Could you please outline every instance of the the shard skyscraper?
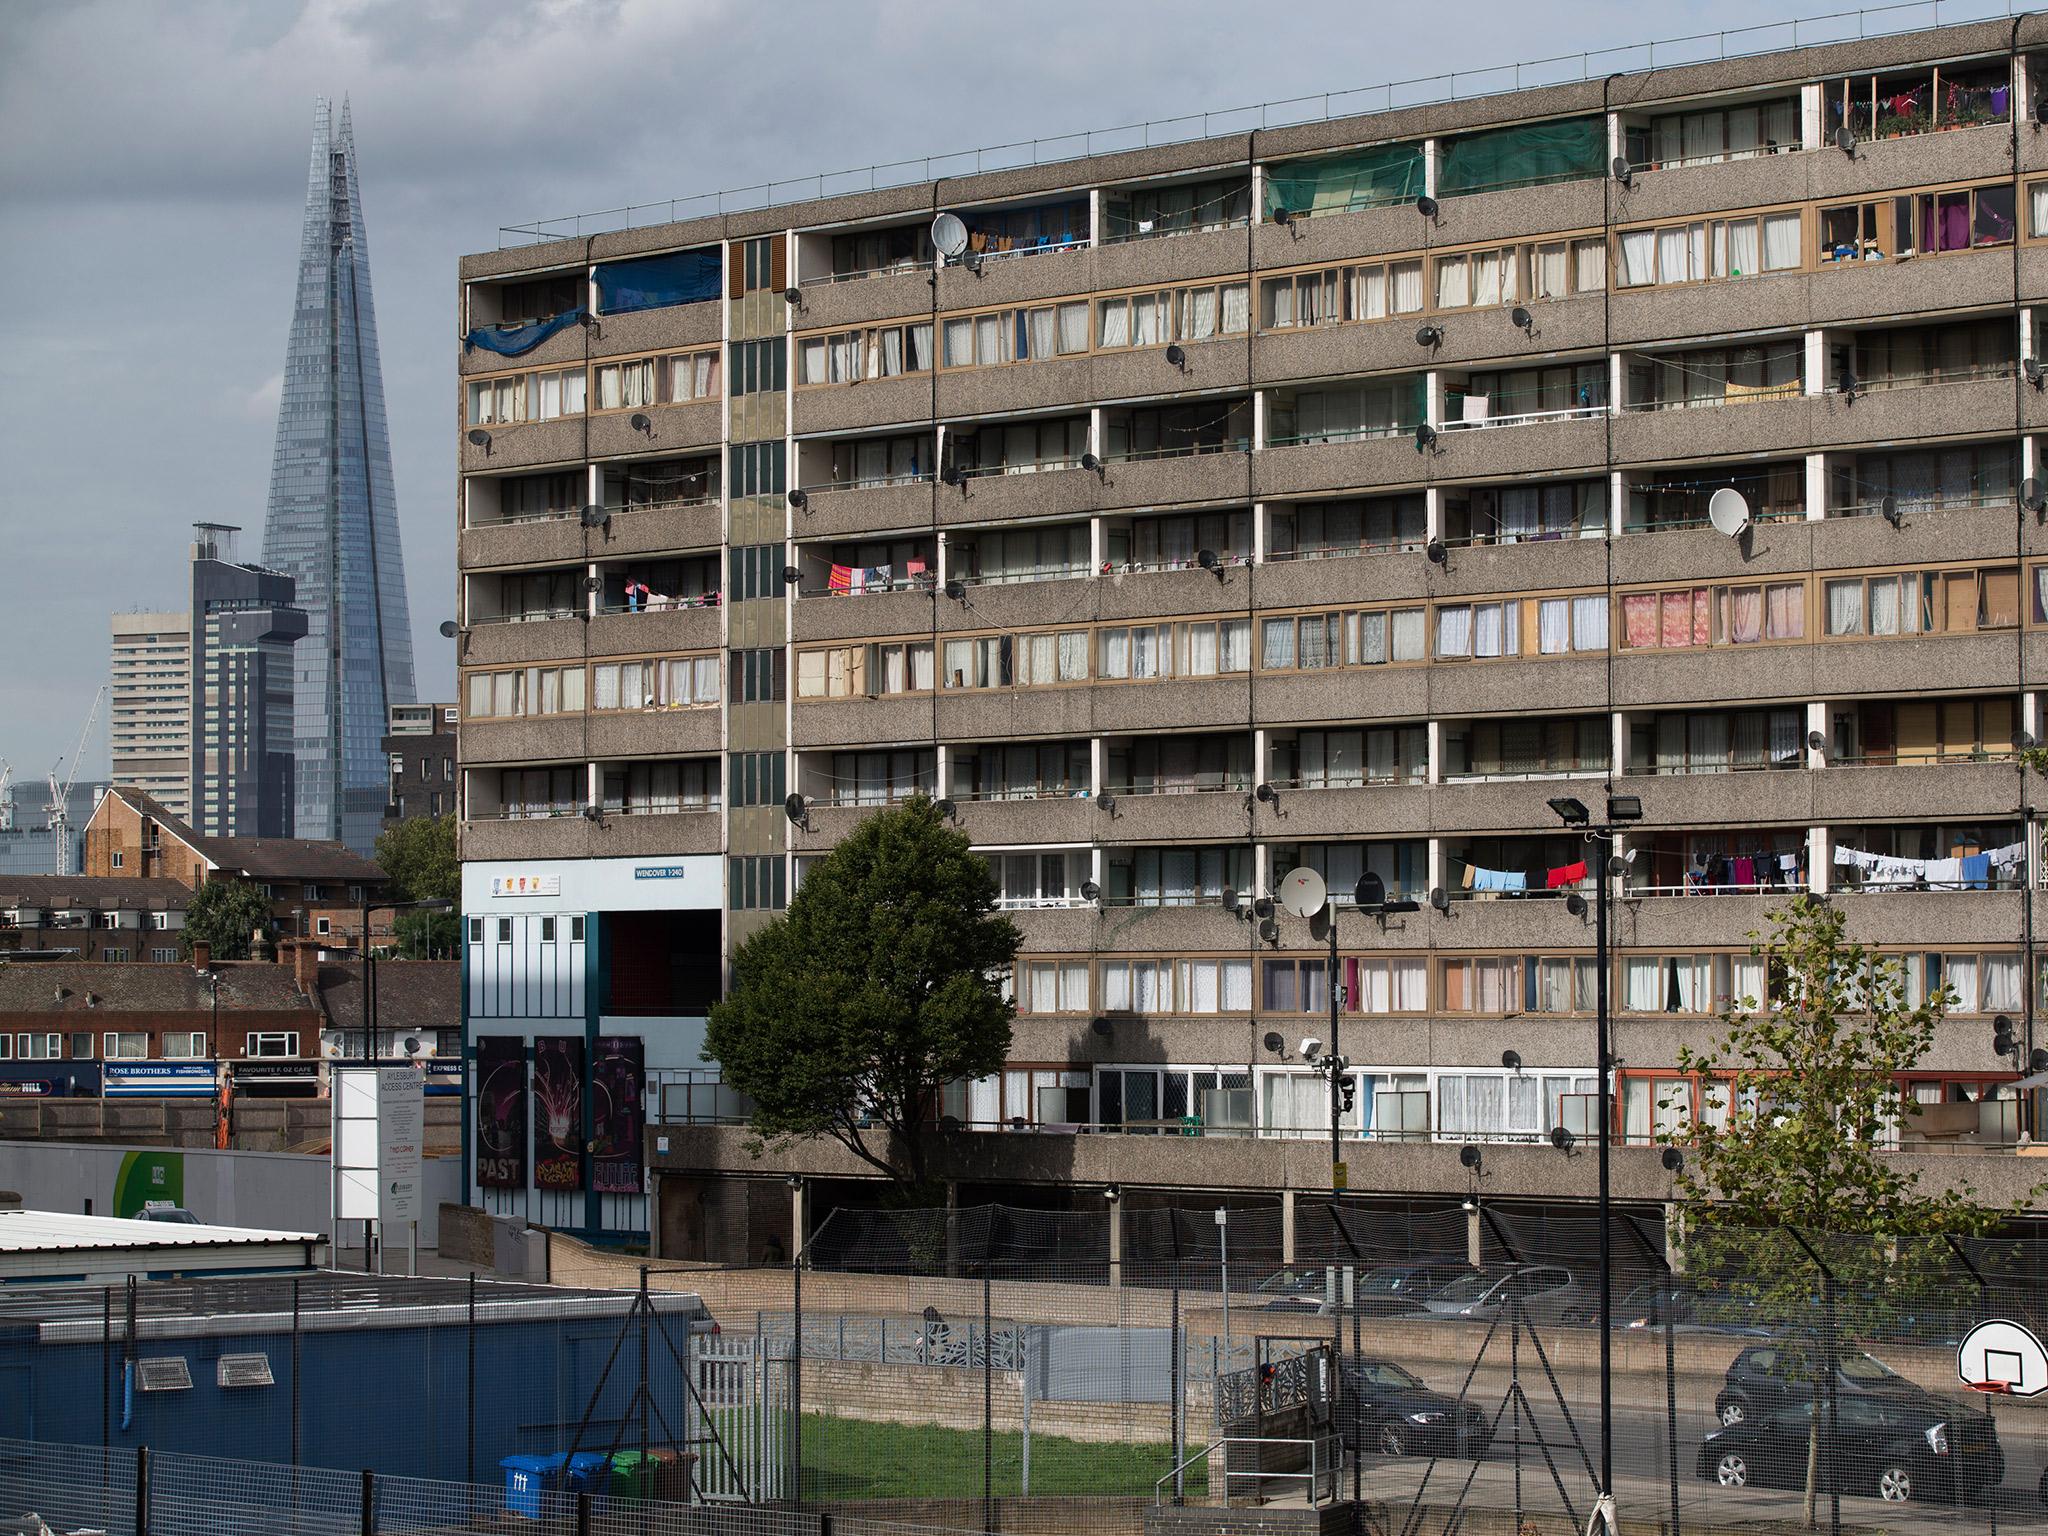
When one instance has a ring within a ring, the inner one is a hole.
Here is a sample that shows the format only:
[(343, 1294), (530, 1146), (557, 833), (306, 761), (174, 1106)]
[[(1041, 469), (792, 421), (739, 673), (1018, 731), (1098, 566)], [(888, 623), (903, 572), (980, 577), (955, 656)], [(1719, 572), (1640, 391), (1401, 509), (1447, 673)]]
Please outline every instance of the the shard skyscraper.
[(317, 105), (295, 303), (285, 365), (264, 534), (264, 564), (295, 577), (298, 604), (308, 618), (308, 634), (296, 647), (294, 834), (303, 838), (339, 839), (361, 852), (371, 850), (388, 795), (388, 766), (380, 747), (389, 703), (414, 701), (409, 621), (363, 218), (349, 111), (345, 103), (336, 126), (327, 100)]

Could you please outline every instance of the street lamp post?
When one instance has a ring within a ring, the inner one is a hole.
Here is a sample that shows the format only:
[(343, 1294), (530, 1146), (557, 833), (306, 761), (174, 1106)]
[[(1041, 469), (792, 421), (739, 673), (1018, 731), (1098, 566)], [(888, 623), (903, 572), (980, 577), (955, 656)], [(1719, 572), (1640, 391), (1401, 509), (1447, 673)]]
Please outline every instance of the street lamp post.
[(402, 902), (371, 902), (368, 889), (364, 886), (361, 901), (361, 954), (363, 965), (361, 1008), (361, 1027), (364, 1043), (363, 1060), (368, 1064), (376, 1059), (375, 1047), (374, 960), (371, 949), (369, 927), (372, 910), (387, 910), (395, 913), (406, 910), (445, 911), (453, 909), (454, 903), (446, 899), (430, 899)]
[(1553, 797), (1547, 803), (1569, 829), (1580, 829), (1598, 851), (1595, 867), (1597, 1141), (1599, 1305), (1600, 1492), (1604, 1499), (1613, 1495), (1612, 1446), (1611, 1146), (1612, 1130), (1608, 950), (1610, 855), (1616, 831), (1642, 819), (1641, 800), (1634, 795), (1619, 795), (1607, 793), (1605, 819), (1596, 826), (1585, 803), (1573, 797)]

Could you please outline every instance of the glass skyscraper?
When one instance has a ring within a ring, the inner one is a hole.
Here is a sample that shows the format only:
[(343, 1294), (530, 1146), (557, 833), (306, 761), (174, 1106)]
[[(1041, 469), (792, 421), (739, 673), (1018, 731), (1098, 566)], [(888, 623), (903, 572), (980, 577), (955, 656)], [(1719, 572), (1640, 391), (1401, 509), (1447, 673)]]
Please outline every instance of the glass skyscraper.
[(369, 852), (380, 826), (389, 776), (380, 746), (389, 704), (411, 702), (415, 696), (408, 615), (362, 209), (348, 106), (335, 126), (328, 101), (317, 104), (295, 305), (286, 360), (265, 526), (263, 564), (293, 577), (309, 631), (295, 648), (296, 678), (293, 736), (295, 836), (339, 839), (358, 851)]

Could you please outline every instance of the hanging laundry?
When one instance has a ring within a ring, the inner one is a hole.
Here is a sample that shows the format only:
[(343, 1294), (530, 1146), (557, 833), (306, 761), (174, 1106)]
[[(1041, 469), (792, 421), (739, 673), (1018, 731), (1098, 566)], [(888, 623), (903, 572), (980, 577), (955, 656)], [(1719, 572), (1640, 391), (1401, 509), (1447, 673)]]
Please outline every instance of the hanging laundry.
[(886, 564), (861, 568), (861, 590), (885, 590), (893, 586), (893, 565)]
[(1546, 876), (1546, 889), (1556, 889), (1579, 883), (1586, 877), (1587, 863), (1582, 860), (1575, 863), (1550, 869)]
[(852, 567), (839, 564), (832, 564), (828, 579), (828, 590), (833, 593), (848, 593), (854, 590), (854, 572)]
[(1731, 883), (1740, 887), (1750, 887), (1757, 884), (1755, 864), (1755, 860), (1748, 856), (1740, 856), (1731, 861)]
[(1960, 888), (1962, 876), (1962, 861), (1960, 857), (1928, 860), (1922, 873), (1931, 888), (1948, 890)]
[(1981, 890), (1990, 888), (1991, 857), (1987, 852), (1964, 857), (1961, 861), (1961, 883), (1964, 888)]

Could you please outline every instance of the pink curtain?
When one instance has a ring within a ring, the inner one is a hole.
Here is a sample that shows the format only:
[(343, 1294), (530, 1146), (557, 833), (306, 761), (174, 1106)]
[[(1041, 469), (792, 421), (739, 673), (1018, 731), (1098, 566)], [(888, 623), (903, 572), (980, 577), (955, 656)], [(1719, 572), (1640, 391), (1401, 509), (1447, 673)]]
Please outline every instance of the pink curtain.
[(1731, 588), (1723, 593), (1724, 613), (1724, 636), (1729, 643), (1741, 644), (1755, 642), (1762, 638), (1763, 600), (1760, 588)]
[[(1634, 593), (1624, 597), (1624, 647), (1630, 649), (1655, 648), (1659, 642), (1658, 610), (1660, 597), (1654, 593)], [(2044, 607), (2048, 607), (2048, 567), (2042, 567), (2042, 586)]]
[(1663, 600), (1662, 634), (1661, 643), (1665, 648), (1684, 648), (1692, 645), (1691, 632), (1691, 592), (1665, 593)]
[(1775, 585), (1767, 589), (1767, 635), (1774, 639), (1794, 639), (1803, 637), (1803, 593), (1800, 587), (1789, 585)]

